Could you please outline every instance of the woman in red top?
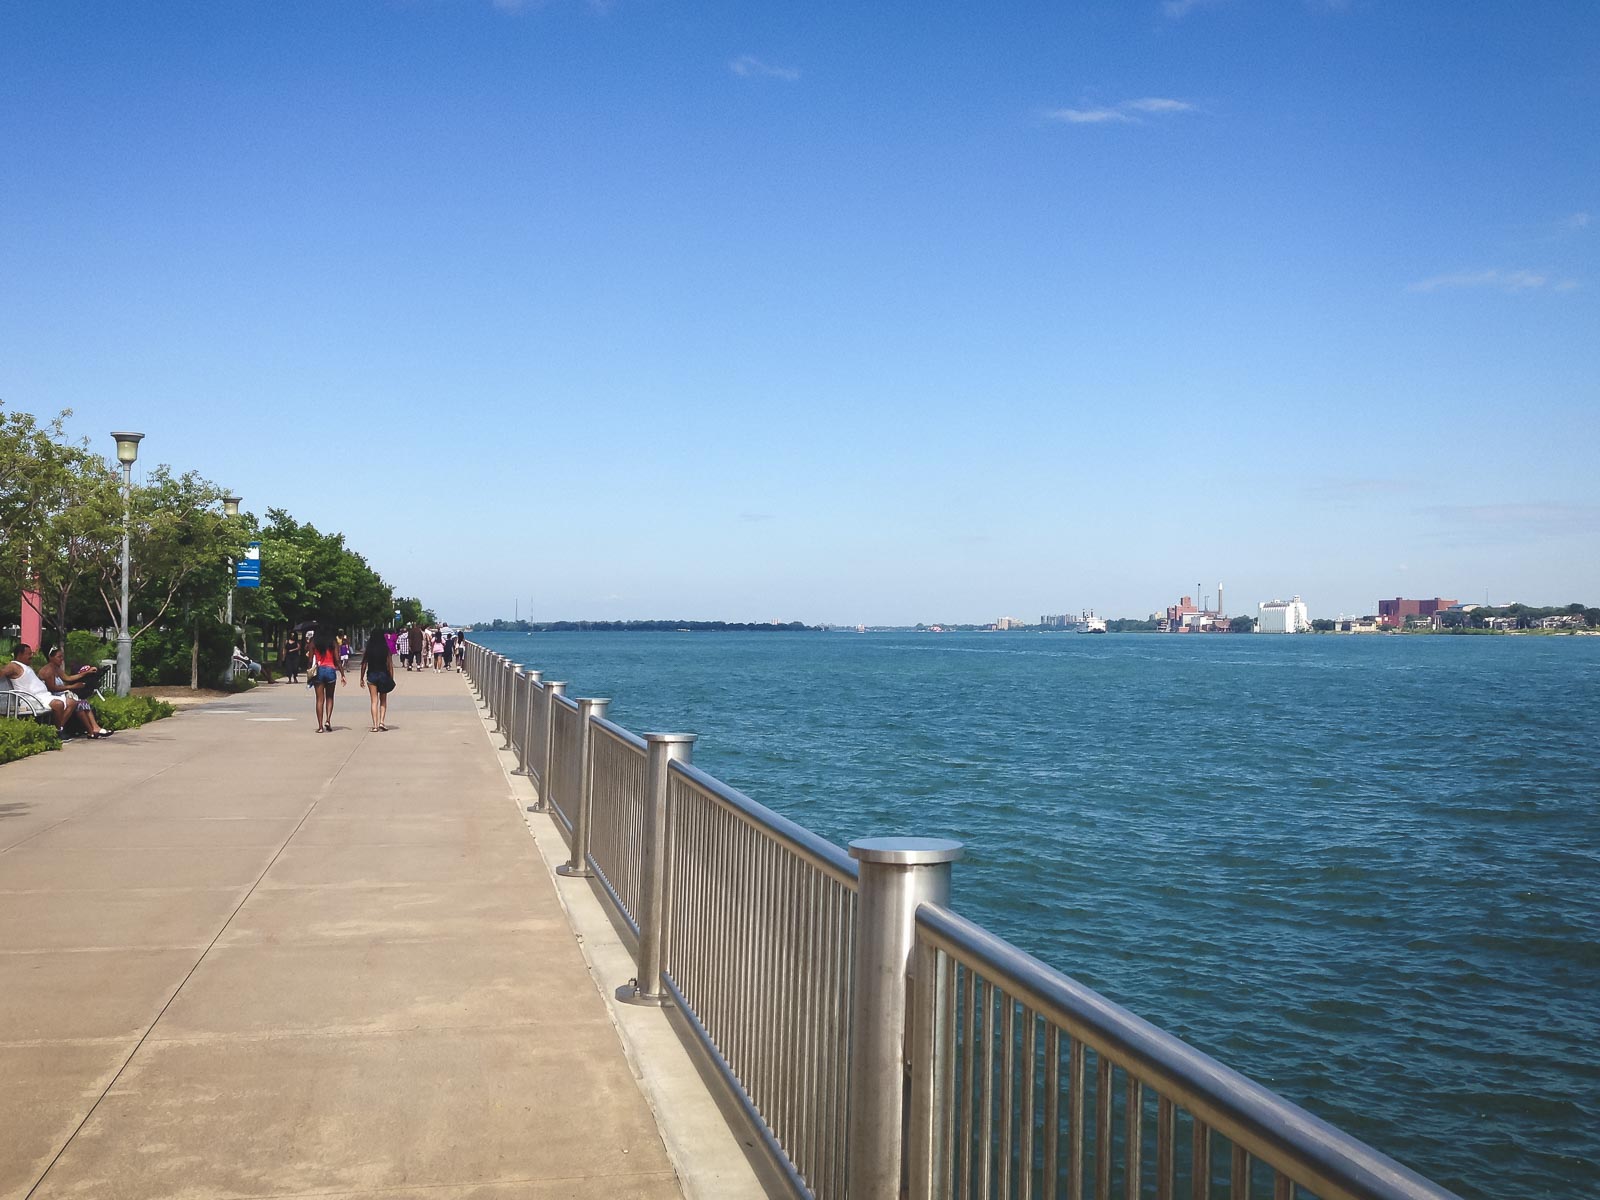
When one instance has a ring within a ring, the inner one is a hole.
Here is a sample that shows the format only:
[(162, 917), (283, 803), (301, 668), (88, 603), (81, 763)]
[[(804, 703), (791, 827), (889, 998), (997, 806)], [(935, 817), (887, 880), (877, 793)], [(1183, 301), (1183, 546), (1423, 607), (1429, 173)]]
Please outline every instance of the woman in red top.
[(335, 634), (319, 624), (314, 633), (310, 671), (312, 689), (314, 694), (318, 732), (331, 732), (333, 728), (331, 724), (336, 687), (347, 681), (344, 663), (338, 654), (338, 646)]

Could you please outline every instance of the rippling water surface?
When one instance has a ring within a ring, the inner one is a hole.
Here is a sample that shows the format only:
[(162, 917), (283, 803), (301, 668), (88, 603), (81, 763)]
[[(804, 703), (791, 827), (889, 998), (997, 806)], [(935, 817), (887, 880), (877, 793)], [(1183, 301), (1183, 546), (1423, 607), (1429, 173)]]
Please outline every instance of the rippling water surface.
[(1178, 637), (1154, 635), (484, 634), (483, 643), (570, 685), (569, 696), (611, 695), (611, 717), (631, 729), (697, 732), (696, 764), (834, 840), (889, 833), (955, 836), (969, 847), (954, 876), (955, 906), (1017, 944), (1467, 1197), (1583, 1196), (1600, 1189), (1600, 638)]

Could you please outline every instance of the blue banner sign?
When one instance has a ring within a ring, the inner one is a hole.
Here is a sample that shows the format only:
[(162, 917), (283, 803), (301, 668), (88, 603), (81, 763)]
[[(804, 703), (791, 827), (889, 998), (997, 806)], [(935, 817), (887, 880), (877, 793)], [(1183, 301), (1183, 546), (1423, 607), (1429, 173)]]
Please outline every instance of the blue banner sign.
[(243, 557), (236, 565), (236, 586), (240, 588), (260, 588), (260, 542), (251, 542)]

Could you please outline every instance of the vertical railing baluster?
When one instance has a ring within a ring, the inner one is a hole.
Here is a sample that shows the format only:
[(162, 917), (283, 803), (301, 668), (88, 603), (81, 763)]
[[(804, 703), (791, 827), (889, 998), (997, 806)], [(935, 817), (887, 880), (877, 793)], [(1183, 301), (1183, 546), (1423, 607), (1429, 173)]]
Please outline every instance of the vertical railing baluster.
[(1212, 1170), (1211, 1144), (1210, 1129), (1197, 1115), (1192, 1118), (1191, 1191), (1192, 1200), (1209, 1200)]
[(999, 1170), (998, 1194), (1006, 1199), (1011, 1196), (1012, 1165), (1013, 1155), (1015, 1056), (1015, 1030), (1014, 1025), (1016, 1000), (1002, 989), (997, 988), (1001, 1005), (1000, 1031), (1001, 1035), (1001, 1062), (998, 1092), (1000, 1107), (1000, 1129), (998, 1146)]
[(982, 1023), (981, 1037), (980, 1096), (978, 1118), (979, 1126), (977, 1194), (981, 1200), (992, 1195), (994, 1120), (994, 1090), (995, 1017), (997, 1013), (998, 989), (987, 980), (979, 979), (981, 997), (979, 1011)]
[(976, 972), (970, 966), (962, 968), (961, 1001), (962, 1038), (961, 1061), (961, 1106), (958, 1139), (959, 1200), (970, 1200), (973, 1186), (974, 1153), (975, 1071), (974, 1065), (977, 1030), (975, 1013), (976, 993)]
[(1043, 1186), (1040, 1190), (1044, 1200), (1055, 1200), (1058, 1193), (1060, 1098), (1060, 1033), (1054, 1022), (1048, 1022), (1045, 1029), (1044, 1139)]
[(1034, 1131), (1035, 1111), (1035, 1085), (1037, 1048), (1037, 1016), (1025, 1003), (1021, 1009), (1023, 1021), (1020, 1123), (1020, 1138), (1018, 1156), (1019, 1188), (1020, 1200), (1032, 1200), (1034, 1173), (1033, 1168), (1035, 1137)]
[(1124, 1192), (1126, 1200), (1139, 1200), (1142, 1181), (1143, 1105), (1141, 1083), (1131, 1072), (1127, 1073), (1124, 1143), (1124, 1179), (1125, 1183)]
[(1230, 1181), (1229, 1195), (1231, 1200), (1251, 1200), (1251, 1161), (1248, 1152), (1235, 1141), (1231, 1148)]
[(1112, 1172), (1113, 1078), (1113, 1064), (1104, 1054), (1096, 1053), (1096, 1177), (1095, 1200), (1110, 1200)]
[(1070, 1112), (1069, 1135), (1069, 1200), (1082, 1200), (1084, 1183), (1085, 1157), (1084, 1141), (1087, 1116), (1085, 1110), (1085, 1049), (1081, 1039), (1072, 1038), (1069, 1047)]
[(1173, 1200), (1175, 1184), (1174, 1143), (1175, 1137), (1175, 1106), (1168, 1097), (1161, 1094), (1158, 1098), (1157, 1115), (1157, 1200)]

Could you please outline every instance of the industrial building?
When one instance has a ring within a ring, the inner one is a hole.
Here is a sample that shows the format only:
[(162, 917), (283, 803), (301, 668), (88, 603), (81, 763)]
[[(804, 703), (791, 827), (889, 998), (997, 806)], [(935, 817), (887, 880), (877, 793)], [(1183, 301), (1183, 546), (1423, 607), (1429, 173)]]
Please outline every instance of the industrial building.
[(1297, 633), (1309, 631), (1311, 627), (1306, 604), (1297, 594), (1287, 601), (1276, 599), (1258, 604), (1257, 633)]
[[(1223, 609), (1223, 588), (1220, 581), (1217, 586), (1216, 608), (1209, 607), (1209, 597), (1202, 596), (1202, 604), (1197, 606), (1190, 595), (1182, 596), (1178, 604), (1170, 606), (1165, 610), (1165, 617), (1157, 621), (1157, 629), (1161, 632), (1185, 633), (1208, 632), (1228, 632), (1229, 624)], [(1201, 590), (1197, 583), (1197, 593)]]

